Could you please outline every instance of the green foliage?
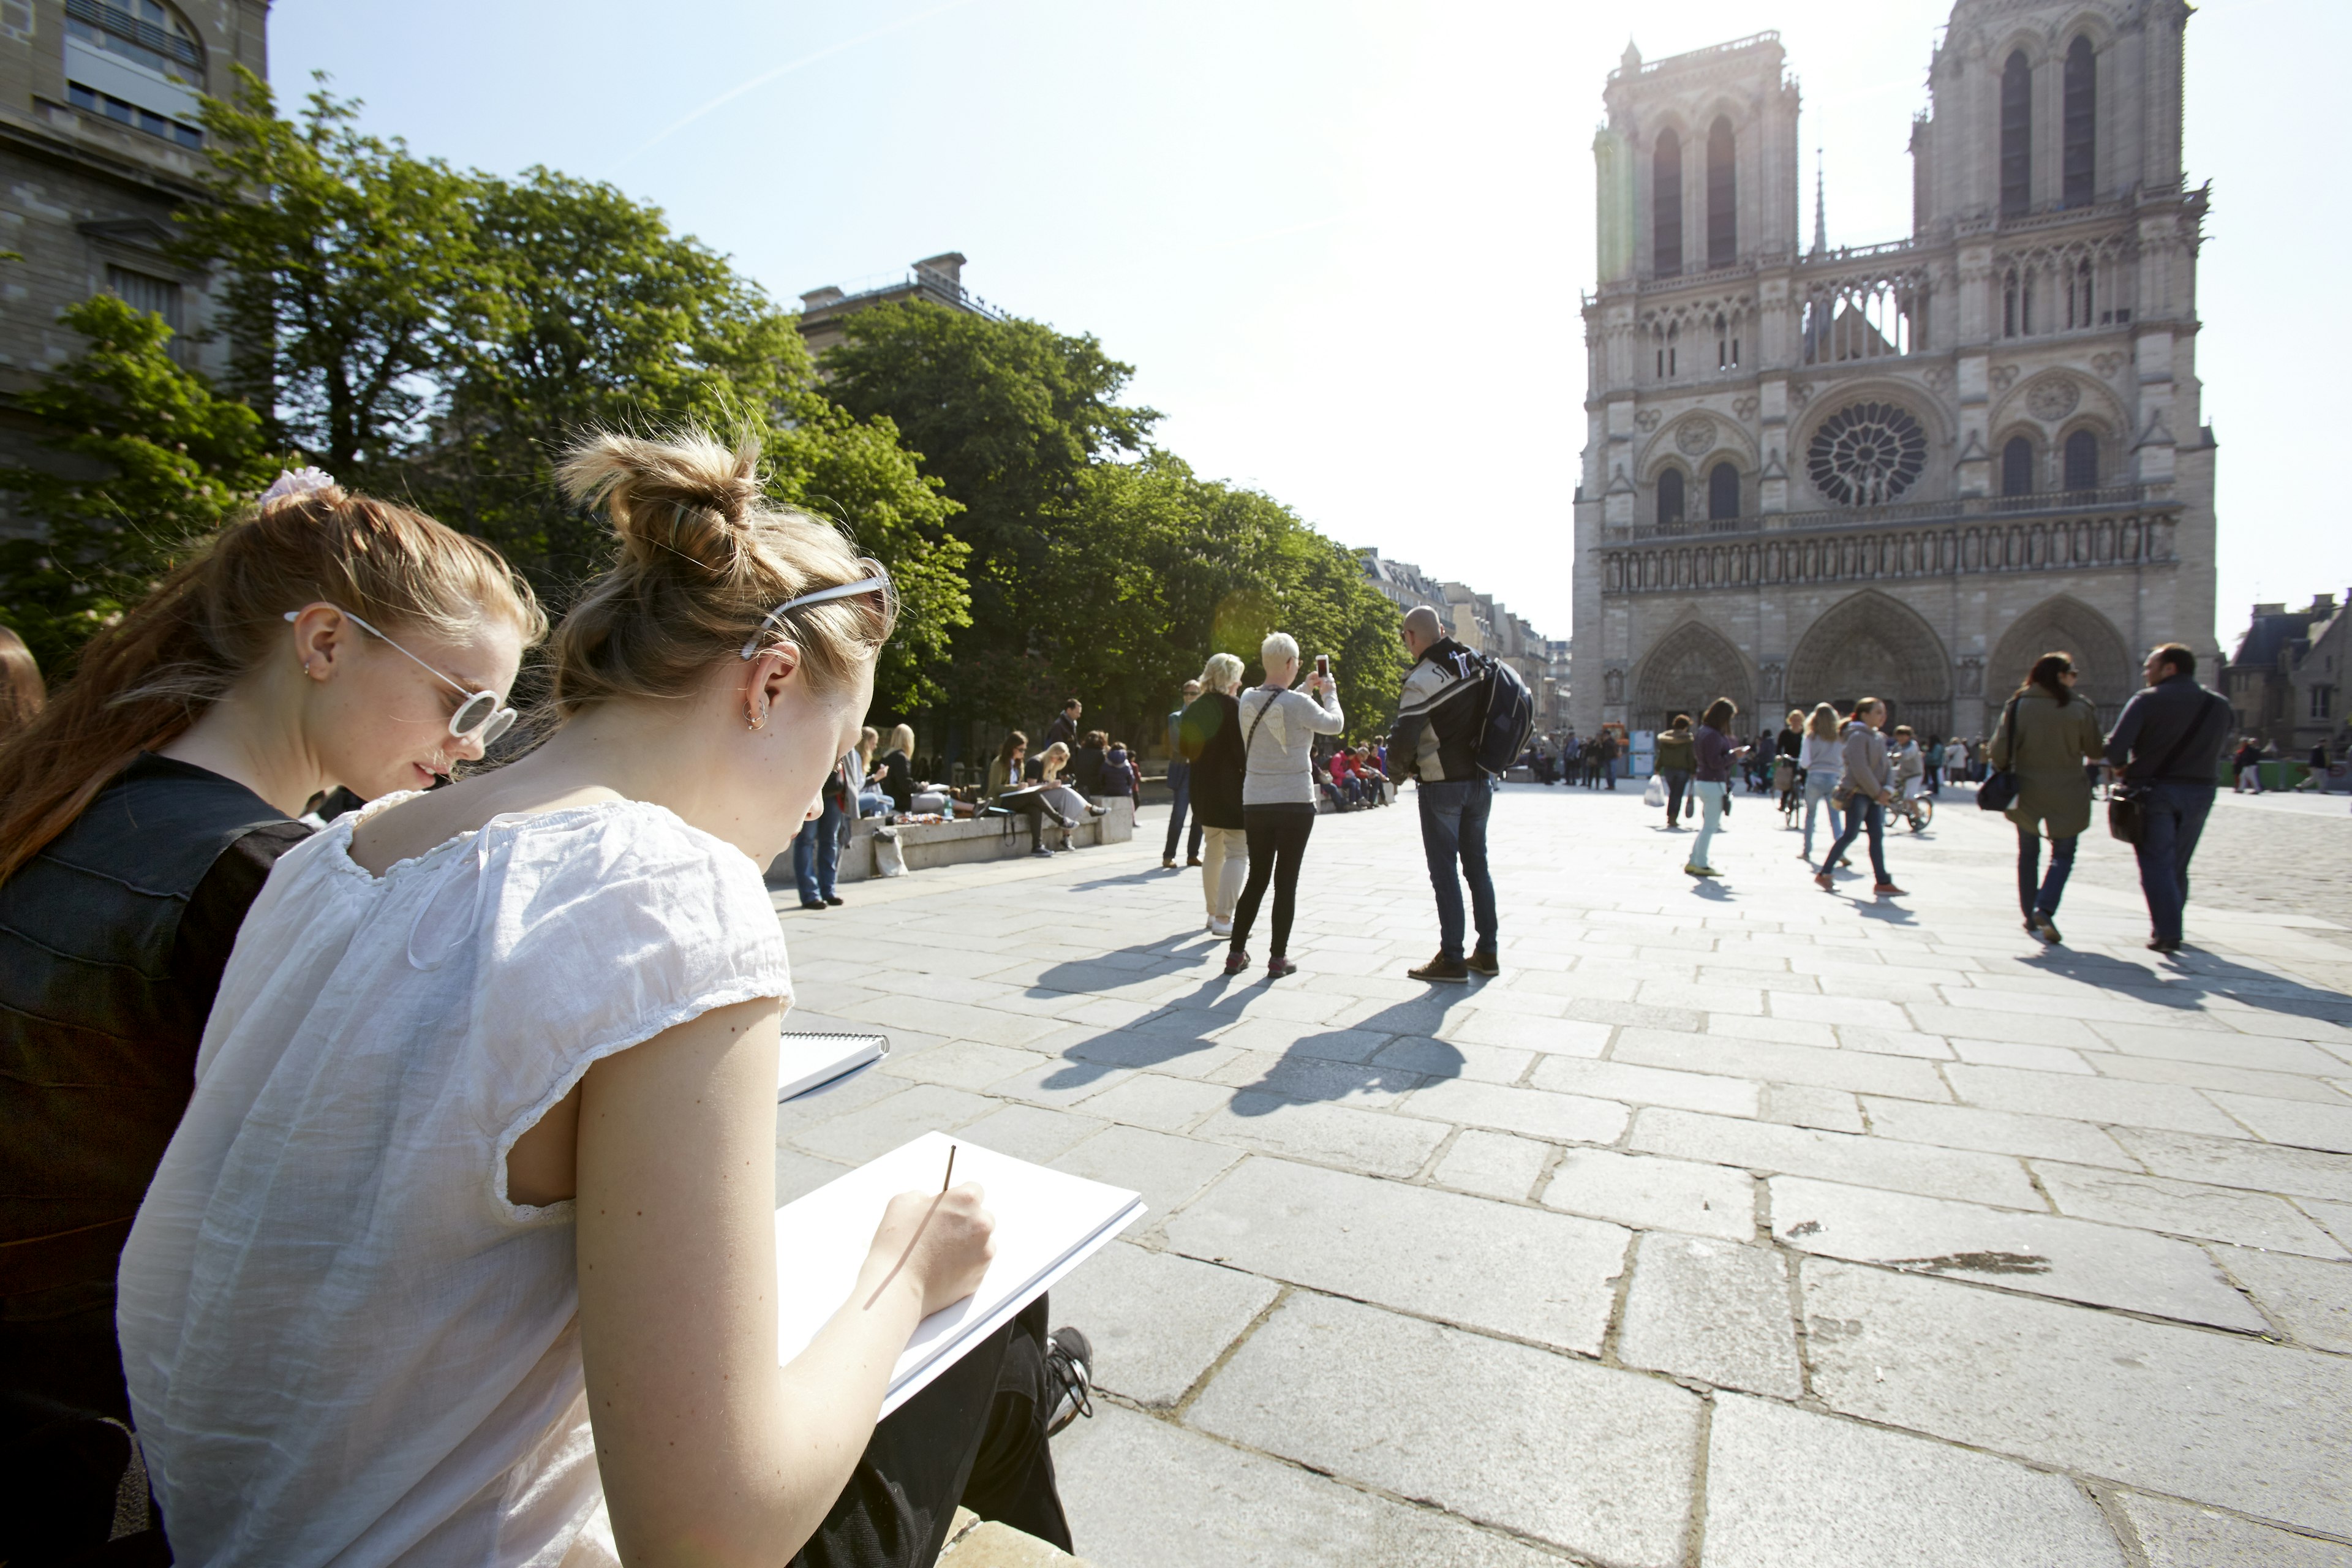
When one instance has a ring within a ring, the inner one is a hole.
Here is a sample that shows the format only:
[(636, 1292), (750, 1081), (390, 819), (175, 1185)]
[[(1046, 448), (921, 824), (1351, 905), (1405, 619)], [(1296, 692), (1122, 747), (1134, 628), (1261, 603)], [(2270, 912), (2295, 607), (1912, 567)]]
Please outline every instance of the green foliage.
[(275, 470), (258, 416), (242, 404), (221, 396), (169, 356), (170, 330), (159, 317), (102, 294), (65, 310), (62, 322), (89, 340), (86, 352), (57, 368), (19, 406), (51, 428), (45, 444), (60, 455), (62, 473), (30, 468), (0, 468), (0, 489), (16, 492), (21, 510), (47, 523), (47, 538), (0, 542), (0, 616), (23, 637), (53, 680), (68, 668), (83, 641), (146, 595), (176, 560), (268, 483)]

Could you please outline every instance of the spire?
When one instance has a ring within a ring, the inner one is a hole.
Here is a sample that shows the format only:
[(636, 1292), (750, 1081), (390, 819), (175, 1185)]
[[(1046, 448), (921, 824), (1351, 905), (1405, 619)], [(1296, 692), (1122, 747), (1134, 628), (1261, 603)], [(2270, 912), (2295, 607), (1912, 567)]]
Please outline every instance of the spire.
[(1822, 166), (1822, 150), (1817, 147), (1817, 184), (1815, 221), (1811, 254), (1817, 257), (1826, 253), (1825, 199), (1825, 186)]

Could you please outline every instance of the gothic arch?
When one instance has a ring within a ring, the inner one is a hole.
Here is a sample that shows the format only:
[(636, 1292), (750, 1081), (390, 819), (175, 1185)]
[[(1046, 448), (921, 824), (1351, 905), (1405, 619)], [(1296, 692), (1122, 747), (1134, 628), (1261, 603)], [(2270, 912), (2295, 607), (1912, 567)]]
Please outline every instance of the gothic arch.
[[(1746, 470), (1759, 465), (1754, 438), (1734, 418), (1707, 408), (1688, 412), (1660, 426), (1643, 447), (1634, 469), (1653, 482), (1656, 474), (1668, 465), (1678, 465), (1695, 472), (1703, 470), (1719, 458), (1729, 456)], [(1696, 419), (1703, 419), (1714, 426), (1712, 444), (1693, 455), (1679, 446), (1678, 436)]]
[(1801, 636), (1789, 663), (1786, 690), (1791, 705), (1808, 707), (1826, 700), (1843, 710), (1861, 696), (1878, 696), (1894, 710), (1888, 724), (1909, 723), (1921, 734), (1948, 734), (1951, 716), (1951, 661), (1938, 636), (1916, 611), (1883, 593), (1868, 590), (1848, 596), (1816, 620)]
[(1671, 712), (1688, 712), (1695, 720), (1716, 698), (1728, 696), (1746, 712), (1751, 708), (1754, 683), (1744, 659), (1727, 639), (1699, 620), (1687, 620), (1659, 640), (1642, 662), (1633, 680), (1634, 698), (1630, 721), (1634, 729), (1662, 730)]
[[(2084, 417), (2096, 418), (2108, 432), (2126, 426), (2120, 400), (2095, 376), (2053, 367), (2021, 380), (1992, 404), (1989, 427), (2004, 429), (2019, 422), (2036, 422), (2046, 429), (2069, 425)], [(2052, 419), (2035, 413), (2029, 398), (2043, 388), (2072, 388), (2076, 396), (2067, 411)]]
[(1986, 673), (1987, 725), (1997, 721), (1999, 705), (2023, 682), (2034, 660), (2047, 652), (2061, 651), (2070, 654), (2082, 673), (2075, 690), (2096, 704), (2103, 721), (2110, 726), (2139, 684), (2137, 665), (2121, 636), (2105, 615), (2071, 595), (2059, 595), (2047, 599), (2017, 619), (2000, 640)]

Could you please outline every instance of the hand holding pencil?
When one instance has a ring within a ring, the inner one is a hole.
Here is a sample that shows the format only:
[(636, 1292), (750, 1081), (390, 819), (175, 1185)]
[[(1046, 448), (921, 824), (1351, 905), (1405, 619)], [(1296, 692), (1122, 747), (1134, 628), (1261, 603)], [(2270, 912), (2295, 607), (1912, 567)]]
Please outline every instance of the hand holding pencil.
[(952, 1186), (954, 1150), (951, 1145), (939, 1192), (912, 1191), (899, 1194), (888, 1205), (861, 1274), (858, 1297), (871, 1302), (894, 1287), (919, 1292), (920, 1314), (926, 1316), (973, 1293), (992, 1258), (995, 1216), (984, 1207), (985, 1190), (976, 1182)]

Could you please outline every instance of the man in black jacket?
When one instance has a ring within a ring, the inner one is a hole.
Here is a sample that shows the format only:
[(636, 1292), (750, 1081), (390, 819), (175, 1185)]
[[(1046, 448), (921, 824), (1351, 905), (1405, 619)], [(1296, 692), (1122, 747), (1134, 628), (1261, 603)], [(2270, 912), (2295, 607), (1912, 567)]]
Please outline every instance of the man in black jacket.
[[(1446, 636), (1435, 610), (1423, 605), (1406, 615), (1401, 636), (1414, 662), (1403, 683), (1389, 754), (1395, 777), (1416, 776), (1421, 828), (1441, 923), (1441, 950), (1433, 961), (1407, 972), (1415, 980), (1465, 984), (1471, 972), (1491, 976), (1499, 973), (1496, 900), (1487, 861), (1486, 836), (1495, 784), (1475, 759), (1487, 690), (1487, 671), (1477, 655)], [(1477, 946), (1465, 956), (1462, 879), (1468, 879)]]
[(2174, 642), (2153, 649), (2143, 667), (2148, 685), (2128, 701), (2106, 745), (2107, 763), (2126, 784), (2143, 790), (2145, 830), (2136, 850), (2144, 894), (2154, 926), (2149, 949), (2168, 954), (2183, 945), (2183, 918), (2189, 888), (2188, 868), (2216, 795), (2218, 769), (2232, 716), (2228, 700), (2196, 682), (2194, 651)]

